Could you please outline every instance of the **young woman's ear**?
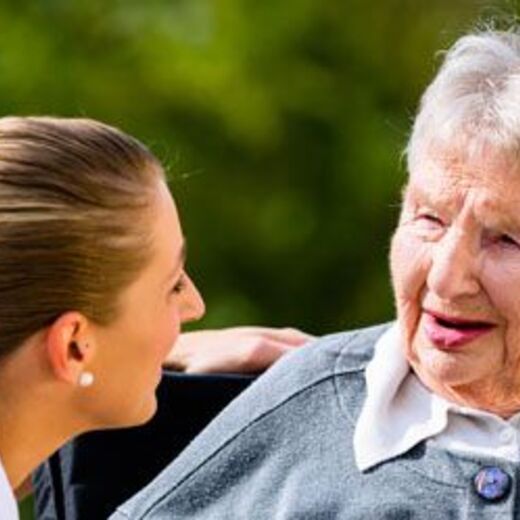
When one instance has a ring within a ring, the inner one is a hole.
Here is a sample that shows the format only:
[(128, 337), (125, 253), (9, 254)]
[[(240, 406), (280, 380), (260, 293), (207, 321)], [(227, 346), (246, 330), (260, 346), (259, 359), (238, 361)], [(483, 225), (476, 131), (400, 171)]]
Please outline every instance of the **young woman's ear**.
[(90, 386), (93, 382), (93, 374), (89, 369), (94, 353), (93, 345), (88, 336), (89, 324), (85, 316), (78, 312), (71, 311), (63, 314), (52, 323), (48, 330), (46, 338), (46, 350), (50, 364), (55, 375), (60, 380), (70, 384), (82, 386)]

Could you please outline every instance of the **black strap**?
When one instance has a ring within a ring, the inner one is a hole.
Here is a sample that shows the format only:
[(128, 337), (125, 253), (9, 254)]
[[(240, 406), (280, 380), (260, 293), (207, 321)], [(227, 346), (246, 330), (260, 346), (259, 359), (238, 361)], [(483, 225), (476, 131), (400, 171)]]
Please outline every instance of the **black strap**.
[(62, 476), (61, 464), (59, 450), (49, 460), (50, 475), (52, 483), (53, 497), (55, 510), (56, 520), (66, 520), (64, 495), (64, 491)]

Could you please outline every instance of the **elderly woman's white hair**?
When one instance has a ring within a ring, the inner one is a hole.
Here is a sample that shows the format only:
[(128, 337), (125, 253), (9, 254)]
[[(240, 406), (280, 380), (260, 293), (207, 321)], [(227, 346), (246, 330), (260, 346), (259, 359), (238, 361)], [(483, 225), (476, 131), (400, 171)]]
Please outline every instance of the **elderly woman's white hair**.
[(442, 154), (445, 158), (451, 151), (461, 158), (481, 153), (486, 145), (505, 154), (516, 154), (520, 149), (520, 33), (517, 29), (505, 32), (488, 30), (461, 38), (447, 53), (440, 71), (423, 95), (407, 149), (409, 171), (413, 171), (423, 154)]

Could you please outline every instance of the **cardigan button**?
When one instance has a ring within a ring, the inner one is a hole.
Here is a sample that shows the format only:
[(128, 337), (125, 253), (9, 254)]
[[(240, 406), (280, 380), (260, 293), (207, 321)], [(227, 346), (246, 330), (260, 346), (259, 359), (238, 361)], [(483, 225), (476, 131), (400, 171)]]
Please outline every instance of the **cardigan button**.
[(487, 501), (495, 501), (504, 498), (509, 492), (511, 488), (511, 478), (505, 471), (498, 467), (494, 466), (487, 466), (489, 467), (484, 467), (475, 475), (474, 482), (475, 490), (480, 497)]

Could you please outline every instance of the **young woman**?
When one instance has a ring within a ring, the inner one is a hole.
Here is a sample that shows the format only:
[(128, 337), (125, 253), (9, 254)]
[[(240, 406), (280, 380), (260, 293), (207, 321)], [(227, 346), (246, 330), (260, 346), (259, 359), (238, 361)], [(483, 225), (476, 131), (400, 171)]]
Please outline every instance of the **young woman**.
[[(197, 352), (193, 345), (197, 336), (186, 338), (177, 355), (170, 352), (184, 322), (201, 318), (205, 305), (184, 267), (186, 246), (175, 205), (167, 187), (164, 172), (158, 160), (140, 142), (112, 127), (87, 119), (27, 118), (0, 118), (0, 518), (7, 520), (18, 518), (13, 492), (33, 469), (71, 437), (89, 430), (136, 425), (149, 420), (156, 410), (155, 391), (161, 376), (161, 367), (166, 358), (184, 370), (255, 369), (269, 363), (287, 348), (302, 342), (306, 337), (290, 330), (277, 339), (267, 332), (269, 348), (261, 341), (251, 342), (250, 337), (258, 336), (258, 329), (234, 329), (228, 333), (242, 338), (250, 357), (229, 355), (229, 349), (216, 356), (210, 347)], [(216, 333), (202, 343), (217, 343), (223, 338)]]

